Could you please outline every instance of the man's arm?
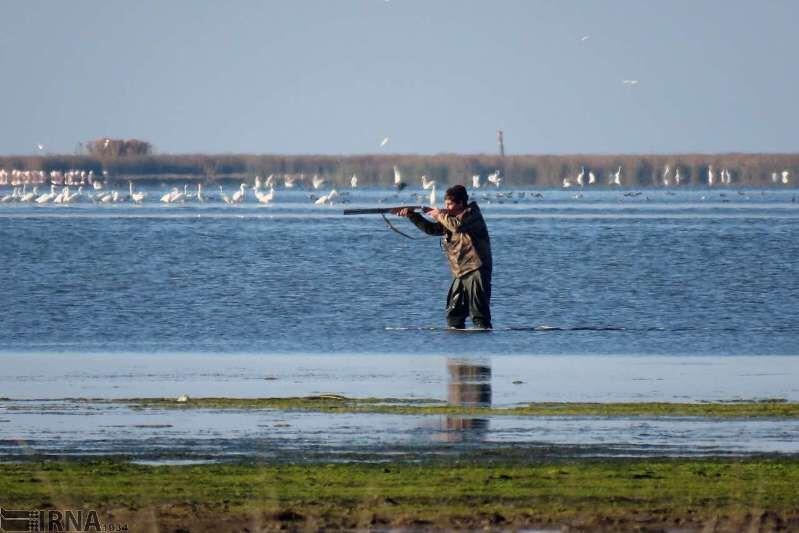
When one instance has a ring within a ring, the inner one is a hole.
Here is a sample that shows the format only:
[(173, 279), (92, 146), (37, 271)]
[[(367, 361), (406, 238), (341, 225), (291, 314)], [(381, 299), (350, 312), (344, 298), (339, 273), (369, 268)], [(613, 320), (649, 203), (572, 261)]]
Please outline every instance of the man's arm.
[(474, 217), (470, 211), (463, 212), (462, 216), (455, 216), (449, 215), (446, 211), (442, 210), (437, 213), (436, 218), (441, 226), (452, 233), (466, 233), (479, 225), (479, 217), (475, 216)]
[(391, 211), (398, 215), (407, 217), (417, 228), (429, 235), (439, 236), (444, 234), (444, 227), (439, 223), (429, 221), (420, 214), (411, 209), (404, 208)]

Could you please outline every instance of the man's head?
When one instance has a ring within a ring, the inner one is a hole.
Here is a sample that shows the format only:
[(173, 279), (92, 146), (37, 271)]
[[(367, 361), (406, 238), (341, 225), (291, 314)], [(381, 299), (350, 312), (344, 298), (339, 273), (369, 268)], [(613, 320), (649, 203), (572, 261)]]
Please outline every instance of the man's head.
[(466, 188), (462, 185), (458, 184), (451, 187), (446, 190), (444, 200), (444, 208), (454, 215), (458, 214), (465, 209), (468, 203), (468, 194)]

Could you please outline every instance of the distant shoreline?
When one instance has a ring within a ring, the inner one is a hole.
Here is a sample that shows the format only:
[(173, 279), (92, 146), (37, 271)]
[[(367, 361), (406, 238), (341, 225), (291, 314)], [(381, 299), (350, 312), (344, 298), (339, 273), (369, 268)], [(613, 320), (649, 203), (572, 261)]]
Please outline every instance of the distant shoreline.
[[(287, 174), (310, 180), (314, 174), (324, 178), (335, 187), (349, 187), (351, 177), (357, 174), (359, 186), (391, 186), (394, 182), (394, 166), (398, 169), (405, 184), (414, 185), (423, 174), (441, 185), (460, 183), (471, 184), (472, 176), (479, 174), (484, 185), (489, 174), (499, 170), (502, 180), (501, 187), (562, 187), (565, 179), (577, 188), (580, 171), (585, 188), (616, 187), (608, 183), (621, 166), (620, 179), (621, 187), (662, 187), (708, 186), (708, 176), (712, 173), (715, 187), (762, 187), (787, 188), (796, 186), (799, 175), (799, 153), (781, 154), (728, 153), (724, 154), (610, 154), (534, 155), (446, 154), (430, 155), (396, 154), (333, 155), (165, 154), (116, 157), (101, 157), (82, 155), (18, 155), (0, 156), (0, 169), (49, 172), (73, 169), (93, 171), (97, 179), (145, 181), (150, 180), (200, 180), (216, 182), (234, 179), (252, 181), (256, 175), (281, 177)], [(721, 171), (726, 171), (729, 183), (721, 184)], [(593, 173), (595, 182), (589, 185), (589, 176)], [(674, 182), (679, 170), (679, 185)]]

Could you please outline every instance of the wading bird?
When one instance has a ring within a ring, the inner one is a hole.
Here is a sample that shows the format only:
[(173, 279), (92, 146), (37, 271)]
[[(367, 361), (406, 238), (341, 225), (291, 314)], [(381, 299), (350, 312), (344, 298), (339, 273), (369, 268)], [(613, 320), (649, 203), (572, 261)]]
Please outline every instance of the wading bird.
[(399, 169), (396, 165), (393, 167), (394, 177), (394, 185), (397, 190), (402, 190), (408, 185), (402, 181), (402, 177)]
[(241, 183), (238, 191), (234, 193), (231, 199), (232, 203), (240, 203), (244, 201), (246, 196), (246, 192), (245, 190), (247, 186), (245, 183)]
[(270, 191), (267, 193), (263, 193), (259, 191), (254, 191), (254, 195), (255, 195), (259, 203), (264, 204), (268, 204), (273, 200), (275, 192), (274, 193), (274, 188), (270, 188)]
[(129, 181), (129, 196), (132, 202), (138, 204), (142, 202), (146, 197), (146, 193), (142, 192), (134, 192), (133, 185), (132, 181)]
[(334, 200), (338, 198), (339, 194), (334, 188), (326, 195), (324, 195), (315, 200), (315, 205), (321, 205), (330, 204), (332, 205)]
[(617, 172), (611, 175), (611, 178), (609, 182), (612, 185), (621, 186), (621, 178), (622, 168), (623, 167), (619, 166)]

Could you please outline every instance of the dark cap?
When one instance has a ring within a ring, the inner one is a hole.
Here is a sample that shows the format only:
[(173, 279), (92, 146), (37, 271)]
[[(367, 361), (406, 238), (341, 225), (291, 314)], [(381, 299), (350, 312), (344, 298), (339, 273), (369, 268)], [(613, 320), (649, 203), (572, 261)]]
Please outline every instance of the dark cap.
[(445, 195), (445, 199), (448, 198), (456, 203), (466, 205), (468, 204), (468, 194), (466, 188), (462, 185), (458, 184), (451, 187), (446, 190)]

